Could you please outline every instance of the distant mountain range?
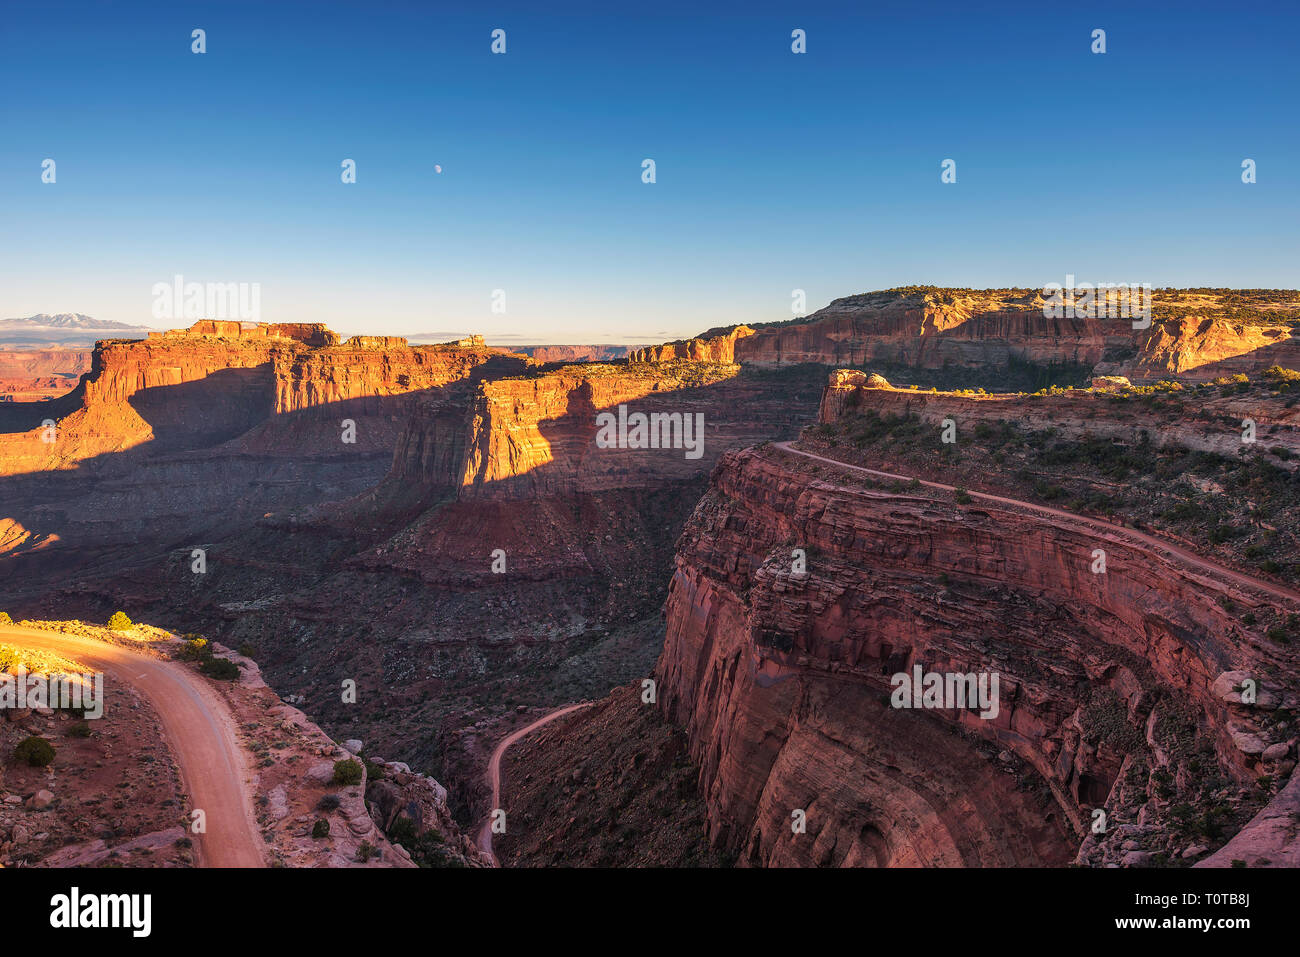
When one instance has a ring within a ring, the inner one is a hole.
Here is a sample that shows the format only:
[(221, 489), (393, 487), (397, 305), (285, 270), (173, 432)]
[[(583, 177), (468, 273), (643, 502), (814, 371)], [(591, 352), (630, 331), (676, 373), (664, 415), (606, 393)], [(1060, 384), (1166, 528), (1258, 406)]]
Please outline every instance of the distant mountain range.
[(75, 314), (40, 314), (23, 318), (12, 318), (0, 320), (0, 345), (89, 345), (98, 339), (119, 337), (128, 338), (143, 337), (150, 331), (148, 327), (95, 319), (90, 316)]

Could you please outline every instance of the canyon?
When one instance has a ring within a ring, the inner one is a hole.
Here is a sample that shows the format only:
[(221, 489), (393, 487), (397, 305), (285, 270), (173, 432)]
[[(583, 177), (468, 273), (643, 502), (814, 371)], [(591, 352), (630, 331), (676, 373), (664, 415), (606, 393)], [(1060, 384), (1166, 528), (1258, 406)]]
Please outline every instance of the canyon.
[[(1140, 838), (1130, 853), (1173, 859), (1193, 843), (1164, 822), (1172, 802), (1145, 796), (1149, 776), (1161, 769), (1199, 801), (1201, 781), (1217, 779), (1247, 785), (1291, 758), (1294, 733), (1284, 718), (1296, 704), (1296, 657), (1247, 628), (1216, 599), (1229, 595), (1235, 607), (1294, 615), (1300, 594), (1284, 600), (1198, 568), (1186, 570), (1164, 553), (1102, 526), (1043, 518), (984, 500), (964, 506), (932, 496), (873, 490), (853, 476), (776, 450), (729, 453), (685, 533), (667, 606), (667, 643), (657, 671), (666, 717), (684, 725), (701, 772), (713, 840), (757, 865), (921, 865), (1060, 864), (1074, 858), (1095, 808), (1109, 809), (1111, 841)], [(1001, 674), (1002, 707), (991, 721), (968, 709), (945, 715), (891, 709), (889, 677), (917, 664), (930, 671)], [(1231, 691), (1245, 676), (1255, 676), (1267, 706), (1244, 707)], [(808, 833), (792, 834), (790, 815), (805, 810)], [(1098, 546), (1108, 555), (1105, 575), (1090, 571)], [(791, 560), (794, 547), (807, 553), (806, 572)], [(1093, 840), (1081, 862), (1107, 853)]]
[[(1287, 552), (1297, 532), (1286, 512), (1300, 450), (1300, 418), (1272, 369), (1297, 366), (1286, 299), (1242, 318), (1213, 296), (1193, 298), (1185, 315), (1159, 290), (1150, 330), (1111, 320), (1047, 319), (1032, 293), (920, 289), (850, 296), (796, 322), (723, 328), (663, 346), (490, 348), (479, 337), (416, 347), (399, 337), (342, 337), (321, 325), (201, 322), (141, 339), (100, 341), (76, 387), (49, 401), (0, 405), (0, 609), (33, 619), (103, 619), (118, 608), (173, 633), (197, 633), (256, 653), (240, 660), (335, 741), (360, 740), (388, 771), (363, 789), (382, 831), (469, 833), (492, 808), (483, 770), (496, 743), (565, 703), (596, 702), (518, 742), (505, 762), (504, 799), (529, 825), (500, 843), (504, 863), (796, 866), (1018, 866), (1186, 864), (1211, 858), (1237, 834), (1268, 861), (1294, 756), (1295, 658), (1275, 634), (1297, 613)], [(1136, 482), (1118, 509), (1159, 527), (1155, 543), (1070, 499), (1052, 515), (1032, 505), (1049, 485), (1094, 505), (1121, 487), (1063, 452), (1105, 446), (1153, 456), (1205, 456), (1174, 493)], [(890, 676), (919, 664), (927, 670), (1001, 675), (998, 717), (890, 708)], [(704, 418), (702, 452), (597, 442), (598, 416), (617, 413)], [(1202, 496), (1235, 504), (1204, 528), (1193, 520)], [(935, 437), (947, 418), (957, 422), (957, 449), (945, 452)], [(632, 793), (647, 788), (678, 804), (670, 815)], [(1214, 561), (1207, 569), (1160, 547), (1163, 540)], [(428, 841), (408, 850), (425, 863), (448, 860)], [(1260, 441), (1240, 457), (1244, 419), (1254, 421)], [(1242, 703), (1241, 680), (1258, 681), (1263, 703)], [(1039, 394), (1004, 389), (1020, 380), (1044, 383)], [(925, 391), (950, 379), (978, 391)], [(644, 680), (656, 682), (657, 703), (638, 698)], [(1107, 552), (1107, 573), (1090, 571), (1097, 548)], [(1249, 494), (1221, 496), (1237, 474)], [(1090, 832), (1098, 809), (1114, 827)], [(1250, 533), (1220, 539), (1233, 522)]]

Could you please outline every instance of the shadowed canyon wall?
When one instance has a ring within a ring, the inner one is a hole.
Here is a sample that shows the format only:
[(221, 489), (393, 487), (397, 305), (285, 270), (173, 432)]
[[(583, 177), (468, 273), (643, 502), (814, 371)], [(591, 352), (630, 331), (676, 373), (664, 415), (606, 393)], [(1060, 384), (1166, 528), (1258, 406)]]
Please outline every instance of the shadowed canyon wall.
[[(787, 452), (753, 449), (725, 455), (681, 539), (666, 609), (667, 635), (657, 674), (664, 713), (685, 728), (698, 761), (713, 840), (755, 865), (962, 865), (1059, 864), (1076, 857), (1092, 808), (1109, 808), (1117, 822), (1139, 814), (1120, 799), (1145, 748), (1154, 767), (1171, 745), (1162, 735), (1183, 703), (1205, 718), (1195, 730), (1225, 777), (1248, 782), (1261, 773), (1258, 745), (1269, 741), (1267, 707), (1243, 707), (1231, 690), (1240, 675), (1259, 676), (1272, 709), (1297, 686), (1294, 656), (1244, 631), (1216, 599), (1229, 595), (1238, 608), (1273, 609), (1278, 600), (1181, 562), (1099, 523), (1060, 521), (983, 502), (962, 506), (921, 496), (874, 491)], [(909, 710), (890, 707), (890, 676), (920, 665), (928, 672), (999, 673), (1000, 713), (988, 721), (972, 710)], [(1097, 546), (1109, 555), (1108, 574), (1089, 571)], [(806, 813), (807, 834), (792, 833), (791, 814)], [(794, 548), (806, 549), (807, 572), (795, 571)], [(1155, 807), (1139, 815), (1157, 821)]]

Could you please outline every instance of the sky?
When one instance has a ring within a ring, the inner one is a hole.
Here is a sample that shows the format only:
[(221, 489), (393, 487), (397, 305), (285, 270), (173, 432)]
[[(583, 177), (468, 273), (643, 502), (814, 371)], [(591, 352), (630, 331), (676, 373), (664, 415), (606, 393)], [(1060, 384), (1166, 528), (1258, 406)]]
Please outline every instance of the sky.
[[(497, 343), (658, 342), (733, 323), (789, 320), (800, 289), (811, 312), (840, 296), (901, 285), (1038, 286), (1067, 279), (1177, 286), (1300, 287), (1300, 125), (1296, 121), (1300, 3), (982, 3), (577, 3), (79, 2), (4, 0), (0, 27), (0, 318), (69, 311), (155, 328), (185, 324), (154, 318), (157, 282), (258, 283), (261, 321), (321, 321), (346, 334), (482, 333)], [(1242, 183), (1242, 160), (1256, 161), (1256, 183)], [(806, 54), (791, 52), (794, 29), (806, 31)], [(505, 54), (492, 54), (492, 30), (505, 30)], [(356, 161), (356, 183), (341, 182), (343, 160)], [(205, 30), (206, 53), (192, 53), (193, 29)], [(1092, 53), (1094, 29), (1105, 29), (1106, 53)], [(956, 182), (941, 182), (943, 160), (955, 160)], [(643, 159), (655, 160), (655, 183), (643, 183)], [(55, 183), (42, 182), (43, 160), (55, 160)]]

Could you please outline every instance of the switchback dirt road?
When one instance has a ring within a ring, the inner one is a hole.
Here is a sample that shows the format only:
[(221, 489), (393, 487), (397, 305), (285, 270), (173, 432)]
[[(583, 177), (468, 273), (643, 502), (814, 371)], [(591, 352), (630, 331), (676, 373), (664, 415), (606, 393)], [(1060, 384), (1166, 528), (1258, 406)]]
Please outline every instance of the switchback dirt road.
[(155, 659), (119, 646), (54, 632), (12, 626), (0, 628), (0, 641), (22, 647), (57, 652), (105, 675), (105, 682), (115, 681), (131, 686), (148, 699), (162, 724), (169, 748), (177, 760), (189, 802), (186, 812), (201, 809), (206, 817), (206, 833), (192, 834), (200, 866), (225, 868), (265, 866), (265, 847), (257, 824), (248, 783), (249, 772), (230, 711), (208, 680), (180, 663)]
[[(582, 702), (561, 707), (547, 714), (523, 728), (510, 734), (499, 743), (493, 753), (487, 771), (487, 779), (491, 787), (492, 796), (491, 805), (492, 810), (500, 808), (501, 762), (506, 750), (513, 744), (542, 726), (571, 712), (590, 706), (591, 702)], [(479, 832), (478, 845), (480, 849), (497, 861), (492, 849), (491, 812)]]

